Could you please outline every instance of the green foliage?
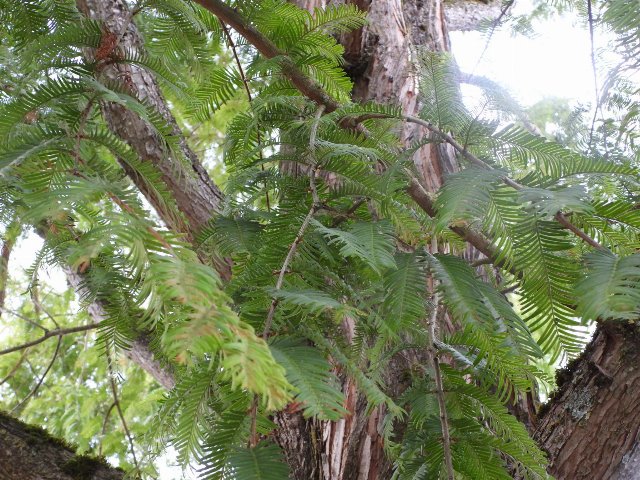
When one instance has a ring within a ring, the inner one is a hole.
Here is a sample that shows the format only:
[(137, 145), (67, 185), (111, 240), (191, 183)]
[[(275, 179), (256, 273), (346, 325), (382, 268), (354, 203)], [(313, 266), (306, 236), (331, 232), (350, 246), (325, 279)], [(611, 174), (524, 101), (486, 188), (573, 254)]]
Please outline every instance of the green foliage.
[(616, 319), (633, 321), (637, 318), (640, 299), (640, 293), (637, 287), (638, 280), (640, 273), (640, 257), (636, 254), (624, 257), (619, 257), (606, 250), (601, 250), (590, 254), (585, 258), (587, 269), (585, 276), (576, 286), (576, 292), (578, 300), (578, 310), (584, 320), (601, 320)]
[(285, 480), (288, 476), (288, 470), (286, 464), (279, 458), (281, 455), (279, 448), (275, 445), (271, 444), (260, 444), (254, 448), (238, 450), (231, 455), (230, 461), (236, 478), (240, 478), (250, 480)]
[[(420, 176), (411, 159), (419, 147), (443, 141), (437, 133), (404, 146), (398, 134), (402, 113), (399, 106), (350, 103), (351, 88), (337, 35), (365, 25), (365, 14), (352, 5), (336, 5), (310, 13), (282, 0), (230, 2), (236, 13), (279, 48), (279, 55), (266, 60), (214, 16), (194, 3), (175, 0), (141, 3), (133, 19), (147, 48), (114, 52), (108, 60), (124, 69), (148, 71), (160, 84), (178, 124), (163, 107), (133, 94), (126, 81), (105, 81), (101, 63), (86, 52), (105, 47), (103, 25), (83, 18), (72, 2), (0, 2), (0, 27), (6, 43), (0, 52), (0, 125), (0, 218), (4, 224), (36, 229), (45, 241), (25, 279), (9, 289), (37, 292), (44, 267), (61, 267), (74, 279), (83, 313), (65, 319), (64, 327), (90, 322), (85, 310), (100, 320), (97, 338), (85, 337), (81, 349), (66, 336), (37, 348), (56, 360), (54, 374), (66, 382), (81, 370), (78, 383), (42, 389), (20, 408), (25, 418), (46, 423), (87, 450), (97, 446), (133, 468), (111, 405), (104, 352), (127, 351), (144, 340), (161, 367), (169, 369), (177, 382), (158, 405), (159, 389), (122, 360), (120, 398), (146, 475), (156, 475), (149, 461), (165, 441), (175, 447), (182, 465), (198, 465), (203, 479), (285, 479), (289, 472), (273, 439), (273, 415), (299, 412), (312, 422), (339, 421), (352, 414), (341, 387), (353, 385), (366, 412), (386, 411), (381, 433), (397, 479), (439, 478), (445, 469), (441, 415), (449, 418), (453, 467), (460, 478), (510, 479), (509, 468), (524, 478), (545, 478), (545, 457), (506, 407), (546, 378), (534, 365), (580, 353), (589, 321), (636, 319), (639, 299), (637, 167), (626, 155), (633, 145), (622, 140), (611, 155), (547, 139), (522, 127), (522, 110), (492, 85), (484, 85), (488, 111), (511, 123), (500, 125), (492, 115), (469, 111), (460, 99), (457, 69), (448, 55), (418, 52), (422, 119), (459, 141), (461, 170), (448, 176), (434, 201), (435, 218), (430, 218), (407, 196), (406, 185)], [(218, 162), (210, 171), (224, 172), (225, 201), (207, 227), (192, 232), (163, 176), (178, 176), (178, 165), (200, 178), (182, 147), (187, 143)], [(128, 110), (145, 123), (170, 166), (162, 171), (109, 130), (108, 108)], [(73, 307), (69, 290), (57, 302), (23, 299), (9, 320), (29, 320), (11, 331), (13, 341), (27, 341)], [(9, 409), (34, 388), (34, 378), (19, 353), (0, 358), (2, 406)], [(287, 80), (293, 65), (341, 106), (325, 116)], [(483, 268), (467, 259), (459, 229), (486, 237), (495, 268)], [(446, 412), (441, 412), (434, 392), (436, 373), (423, 366), (432, 347), (441, 358)], [(555, 222), (560, 212), (589, 237), (588, 245)], [(427, 324), (430, 317), (450, 323), (433, 339)], [(613, 4), (604, 18), (628, 32)], [(172, 232), (149, 206), (185, 229)], [(138, 394), (150, 400), (144, 407), (134, 407)], [(633, 125), (633, 109), (619, 129)], [(44, 319), (42, 304), (56, 313)], [(152, 417), (156, 427), (141, 435)], [(186, 140), (179, 128), (192, 131)]]
[(331, 367), (322, 354), (317, 350), (291, 338), (281, 337), (270, 344), (274, 357), (286, 370), (288, 379), (298, 390), (295, 400), (303, 405), (305, 417), (313, 417), (325, 420), (337, 420), (348, 413), (343, 406), (344, 398), (338, 387), (337, 379), (331, 372)]

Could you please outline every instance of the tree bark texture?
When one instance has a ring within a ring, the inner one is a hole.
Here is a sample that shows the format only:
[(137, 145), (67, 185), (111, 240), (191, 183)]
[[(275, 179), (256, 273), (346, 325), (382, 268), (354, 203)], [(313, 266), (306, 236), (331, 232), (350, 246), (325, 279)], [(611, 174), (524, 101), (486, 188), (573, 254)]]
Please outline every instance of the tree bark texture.
[(640, 456), (638, 456), (640, 431), (640, 332), (637, 326), (624, 323), (608, 323), (599, 326), (592, 340), (583, 354), (558, 373), (558, 390), (541, 412), (534, 438), (549, 455), (550, 463), (549, 472), (559, 480), (631, 480), (640, 479)]
[(81, 455), (76, 455), (73, 449), (61, 441), (52, 437), (43, 429), (27, 425), (7, 415), (0, 412), (0, 479), (6, 480), (123, 480), (125, 471), (111, 467), (102, 461)]
[[(367, 11), (368, 24), (363, 28), (340, 37), (345, 49), (346, 70), (354, 82), (353, 99), (360, 102), (373, 101), (401, 106), (405, 114), (416, 115), (420, 108), (418, 101), (418, 79), (413, 57), (413, 48), (417, 46), (432, 51), (449, 51), (449, 43), (443, 3), (439, 0), (352, 0), (362, 10)], [(342, 387), (345, 398), (345, 407), (350, 413), (344, 418), (335, 422), (305, 421), (300, 414), (280, 413), (276, 419), (280, 428), (275, 433), (276, 439), (283, 449), (294, 479), (304, 480), (381, 480), (391, 478), (392, 466), (385, 454), (381, 433), (385, 414), (384, 407), (376, 407), (370, 416), (366, 415), (366, 401), (351, 379), (345, 378)], [(456, 171), (457, 163), (453, 150), (443, 144), (431, 143), (418, 150), (413, 159), (420, 176), (423, 191), (433, 194), (442, 184), (444, 174)], [(393, 363), (385, 375), (387, 393), (394, 397), (409, 385), (402, 384), (397, 372), (403, 367)], [(401, 137), (406, 146), (429, 133), (422, 127), (407, 123), (402, 126)], [(328, 3), (321, 0), (301, 0), (294, 3), (311, 11)], [(345, 337), (350, 340), (354, 333), (354, 323), (347, 320), (342, 325)]]
[[(100, 80), (119, 84), (127, 89), (133, 97), (148, 104), (160, 113), (179, 139), (181, 158), (170, 154), (156, 131), (143, 119), (135, 113), (116, 103), (105, 103), (101, 105), (106, 120), (111, 130), (130, 145), (143, 161), (151, 163), (159, 173), (174, 198), (181, 215), (177, 216), (165, 207), (142, 178), (123, 163), (125, 170), (154, 207), (168, 227), (177, 232), (184, 233), (190, 240), (210, 220), (213, 214), (220, 212), (223, 195), (218, 187), (214, 184), (194, 153), (188, 146), (172, 115), (153, 75), (141, 67), (117, 61), (106, 62), (99, 67)], [(78, 0), (78, 8), (89, 18), (100, 21), (103, 25), (103, 42), (115, 42), (113, 57), (117, 60), (117, 52), (140, 52), (143, 48), (143, 41), (132, 18), (132, 14), (124, 0)]]

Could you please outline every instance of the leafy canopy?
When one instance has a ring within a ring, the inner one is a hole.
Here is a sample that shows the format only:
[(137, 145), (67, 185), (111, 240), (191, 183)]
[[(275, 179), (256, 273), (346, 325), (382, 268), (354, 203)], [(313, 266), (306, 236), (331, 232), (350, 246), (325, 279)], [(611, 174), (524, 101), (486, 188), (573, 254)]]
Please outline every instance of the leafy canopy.
[[(96, 305), (100, 306), (98, 333), (77, 344), (64, 336), (56, 377), (79, 374), (81, 388), (70, 398), (61, 386), (41, 391), (19, 409), (28, 420), (44, 422), (42, 405), (55, 404), (46, 421), (55, 433), (70, 436), (85, 450), (96, 449), (130, 463), (135, 459), (117, 439), (111, 398), (106, 394), (105, 352), (118, 353), (122, 403), (132, 408), (127, 414), (142, 461), (134, 465), (140, 475), (155, 475), (152, 459), (164, 439), (173, 444), (183, 465), (198, 465), (203, 479), (283, 479), (288, 472), (274, 439), (274, 413), (282, 410), (319, 421), (337, 421), (349, 415), (342, 385), (353, 381), (371, 410), (378, 407), (387, 414), (381, 432), (397, 479), (437, 478), (446, 467), (442, 414), (449, 418), (452, 464), (459, 478), (508, 478), (514, 469), (524, 478), (545, 478), (545, 457), (506, 407), (546, 378), (534, 365), (577, 355), (584, 345), (586, 328), (592, 321), (635, 319), (640, 305), (636, 189), (630, 116), (619, 124), (622, 142), (614, 155), (595, 149), (572, 148), (532, 133), (519, 122), (521, 112), (490, 88), (483, 90), (483, 114), (474, 114), (460, 100), (455, 66), (447, 55), (422, 52), (418, 61), (423, 108), (417, 121), (431, 128), (420, 144), (456, 142), (461, 170), (449, 176), (428, 209), (413, 200), (406, 187), (421, 178), (411, 159), (417, 145), (402, 146), (398, 133), (404, 117), (396, 106), (351, 103), (351, 86), (335, 34), (362, 27), (366, 16), (351, 5), (332, 6), (311, 14), (281, 0), (229, 2), (235, 13), (279, 50), (275, 58), (266, 58), (209, 12), (189, 2), (162, 0), (138, 5), (133, 19), (144, 40), (145, 48), (112, 50), (108, 61), (152, 73), (171, 105), (171, 110), (195, 151), (206, 145), (210, 157), (224, 156), (224, 167), (216, 167), (225, 188), (224, 207), (194, 239), (167, 228), (150, 206), (181, 219), (176, 201), (156, 167), (110, 130), (105, 107), (117, 105), (142, 119), (161, 144), (165, 157), (187, 165), (180, 134), (159, 106), (134, 95), (126, 84), (105, 80), (100, 55), (110, 33), (77, 10), (73, 1), (0, 1), (3, 43), (0, 47), (0, 219), (6, 227), (5, 242), (16, 229), (37, 231), (45, 241), (29, 274), (28, 289), (38, 292), (42, 268), (58, 265), (76, 279), (81, 313), (66, 317), (63, 327), (94, 322)], [(120, 366), (121, 355), (143, 338), (176, 383), (165, 395), (130, 366)], [(13, 340), (33, 338), (46, 310), (72, 311), (71, 293), (56, 300), (51, 292), (42, 303), (24, 298), (4, 320), (34, 319), (14, 329)], [(31, 390), (30, 376), (20, 351), (0, 357), (4, 407)], [(484, 267), (466, 260), (460, 227), (485, 237), (492, 252)], [(293, 68), (339, 107), (326, 113), (299, 91), (292, 80)], [(613, 2), (607, 14), (622, 32), (632, 28), (621, 21), (622, 2)], [(232, 265), (231, 279), (223, 282), (215, 267), (224, 258)], [(427, 320), (431, 317), (449, 322), (434, 339)], [(431, 368), (426, 354), (435, 349), (442, 369)], [(146, 407), (133, 409), (136, 390), (145, 393)], [(393, 390), (386, 378), (401, 363)], [(134, 186), (132, 178), (144, 179), (146, 192)], [(46, 342), (37, 348), (57, 359)], [(436, 397), (441, 382), (445, 413)]]

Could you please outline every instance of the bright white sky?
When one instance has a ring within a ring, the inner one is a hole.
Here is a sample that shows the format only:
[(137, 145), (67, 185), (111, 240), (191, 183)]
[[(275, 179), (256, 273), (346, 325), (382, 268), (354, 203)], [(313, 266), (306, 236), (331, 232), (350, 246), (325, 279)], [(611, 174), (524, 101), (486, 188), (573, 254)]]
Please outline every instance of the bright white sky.
[[(493, 33), (488, 49), (478, 64), (486, 43), (486, 34), (475, 32), (451, 32), (453, 52), (462, 72), (485, 76), (499, 83), (506, 88), (525, 106), (529, 106), (545, 97), (554, 96), (580, 101), (584, 103), (591, 102), (595, 99), (590, 53), (590, 41), (588, 31), (575, 22), (575, 16), (568, 15), (544, 21), (534, 26), (538, 36), (534, 38), (527, 38), (521, 35), (513, 37), (509, 30), (497, 30)], [(515, 2), (513, 14), (525, 13), (531, 9), (532, 0), (520, 0)]]
[[(509, 31), (494, 31), (489, 47), (479, 64), (478, 62), (486, 43), (486, 35), (474, 32), (451, 32), (454, 55), (462, 71), (488, 77), (505, 87), (525, 106), (529, 106), (547, 96), (556, 96), (583, 103), (589, 103), (594, 101), (593, 81), (590, 59), (590, 43), (587, 31), (574, 23), (571, 16), (551, 20), (535, 26), (538, 33), (537, 38), (512, 37)], [(18, 275), (33, 262), (35, 252), (40, 248), (41, 240), (33, 234), (17, 247), (11, 259), (12, 275)], [(42, 279), (53, 286), (64, 290), (67, 285), (61, 272), (52, 271), (49, 279), (45, 273)], [(161, 467), (161, 480), (176, 480), (184, 478), (179, 468)], [(523, 13), (529, 9), (532, 0), (517, 0), (514, 13)], [(8, 342), (8, 332), (0, 332), (0, 346)], [(169, 460), (165, 456), (159, 463)]]

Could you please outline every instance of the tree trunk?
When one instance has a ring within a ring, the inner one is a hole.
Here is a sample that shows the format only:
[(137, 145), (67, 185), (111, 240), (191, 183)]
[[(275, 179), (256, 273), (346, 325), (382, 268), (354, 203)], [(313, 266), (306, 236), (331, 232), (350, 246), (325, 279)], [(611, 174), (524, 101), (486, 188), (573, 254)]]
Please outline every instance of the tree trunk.
[[(353, 98), (357, 101), (373, 101), (401, 106), (405, 114), (414, 115), (418, 112), (418, 81), (412, 57), (412, 48), (416, 46), (432, 51), (449, 51), (449, 43), (442, 1), (435, 0), (352, 0), (361, 9), (367, 11), (368, 24), (364, 28), (342, 36), (340, 40), (345, 47), (346, 70), (354, 82)], [(379, 480), (391, 478), (392, 466), (384, 452), (383, 440), (380, 434), (385, 413), (383, 406), (375, 408), (371, 415), (366, 415), (366, 401), (350, 378), (343, 381), (344, 404), (350, 414), (337, 422), (305, 421), (300, 414), (279, 413), (276, 420), (280, 427), (275, 434), (295, 479), (342, 480)], [(433, 193), (442, 185), (443, 175), (457, 170), (457, 163), (453, 151), (445, 145), (431, 143), (421, 148), (414, 156), (414, 162), (419, 172), (424, 190)], [(389, 394), (396, 397), (407, 385), (401, 385), (397, 371), (404, 367), (396, 364), (386, 372), (385, 385)], [(401, 134), (406, 145), (428, 134), (421, 126), (406, 123)], [(299, 0), (294, 3), (309, 10), (327, 5), (321, 0)], [(342, 326), (347, 340), (352, 336), (354, 326), (347, 321)]]
[(53, 438), (44, 429), (27, 425), (9, 416), (0, 412), (0, 479), (6, 480), (121, 480), (124, 476), (124, 471), (111, 467), (103, 461), (80, 455), (75, 454), (74, 450), (60, 440)]
[[(104, 116), (111, 130), (131, 146), (142, 161), (150, 163), (158, 172), (171, 193), (182, 216), (176, 216), (156, 197), (143, 178), (125, 164), (124, 169), (170, 229), (185, 234), (190, 240), (221, 208), (222, 194), (203, 168), (194, 152), (189, 148), (172, 115), (153, 75), (141, 67), (122, 62), (110, 62), (98, 69), (99, 80), (118, 84), (130, 92), (132, 96), (147, 103), (160, 113), (179, 139), (179, 152), (184, 158), (170, 154), (156, 131), (141, 117), (121, 105), (106, 102), (101, 105)], [(78, 0), (78, 8), (88, 17), (103, 23), (103, 44), (115, 41), (115, 51), (140, 52), (143, 48), (143, 43), (128, 6), (123, 0)], [(115, 59), (117, 53), (110, 53)]]
[(592, 340), (583, 354), (558, 373), (558, 390), (539, 414), (539, 421), (534, 437), (542, 448), (548, 452), (550, 461), (549, 472), (559, 480), (576, 480), (599, 479), (631, 480), (640, 479), (640, 449), (638, 441), (640, 433), (640, 357), (640, 332), (637, 326), (623, 323), (609, 323), (599, 326)]

